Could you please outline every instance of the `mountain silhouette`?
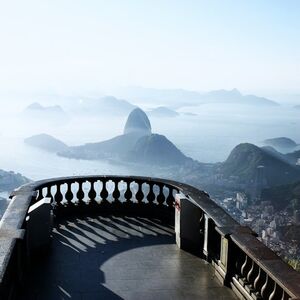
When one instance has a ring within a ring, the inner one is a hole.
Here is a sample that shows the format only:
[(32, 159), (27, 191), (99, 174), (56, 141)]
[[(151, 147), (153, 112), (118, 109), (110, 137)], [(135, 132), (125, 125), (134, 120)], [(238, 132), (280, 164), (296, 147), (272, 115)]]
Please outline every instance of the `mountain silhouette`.
[(219, 170), (220, 172), (225, 178), (236, 177), (238, 182), (248, 183), (250, 182), (254, 182), (257, 176), (258, 168), (263, 166), (264, 170), (264, 176), (268, 186), (280, 185), (293, 182), (300, 178), (300, 169), (291, 165), (270, 152), (249, 143), (243, 143), (236, 146), (231, 152), (227, 160), (220, 165)]
[(56, 153), (60, 151), (66, 150), (68, 147), (66, 144), (50, 135), (46, 134), (38, 134), (40, 135), (35, 135), (24, 140), (25, 143), (31, 146), (37, 147), (50, 152), (54, 152)]
[(137, 108), (132, 111), (131, 112), (128, 117), (124, 128), (124, 134), (133, 133), (139, 134), (142, 136), (151, 134), (151, 125), (149, 120), (145, 112), (139, 108)]
[(166, 137), (162, 135), (156, 134), (150, 134), (152, 135), (145, 136), (139, 139), (135, 145), (134, 149), (128, 155), (131, 160), (144, 163), (165, 166), (184, 164), (184, 163), (193, 159), (187, 157), (170, 141)]
[(125, 125), (123, 134), (108, 140), (96, 143), (90, 143), (83, 145), (74, 147), (70, 147), (58, 153), (61, 156), (80, 159), (101, 159), (105, 158), (126, 161), (133, 163), (146, 164), (150, 164), (164, 166), (178, 165), (192, 159), (187, 157), (171, 142), (165, 136), (151, 133), (151, 124), (145, 112), (139, 108), (135, 108), (129, 115)]

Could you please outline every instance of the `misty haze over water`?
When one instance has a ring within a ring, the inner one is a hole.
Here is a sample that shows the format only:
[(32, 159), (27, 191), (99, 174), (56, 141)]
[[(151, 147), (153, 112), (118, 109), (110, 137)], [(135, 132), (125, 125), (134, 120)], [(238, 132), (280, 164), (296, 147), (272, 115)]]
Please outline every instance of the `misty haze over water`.
[[(121, 165), (103, 160), (95, 161), (69, 159), (26, 145), (24, 139), (35, 134), (46, 133), (52, 135), (70, 146), (106, 140), (122, 133), (127, 118), (126, 114), (120, 115), (112, 113), (106, 114), (85, 112), (84, 114), (76, 113), (71, 109), (70, 100), (66, 101), (60, 97), (55, 103), (56, 98), (38, 101), (44, 105), (60, 105), (66, 113), (67, 118), (46, 120), (42, 118), (24, 118), (23, 113), (26, 106), (35, 101), (34, 97), (29, 101), (13, 101), (13, 105), (2, 108), (1, 117), (0, 143), (1, 147), (0, 164), (2, 169), (18, 172), (31, 179), (38, 179), (59, 176), (87, 174), (134, 174), (147, 175), (147, 167), (143, 170), (133, 168), (125, 164)], [(284, 105), (276, 106), (269, 106), (213, 103), (194, 106), (183, 106), (176, 110), (180, 113), (178, 117), (153, 117), (149, 116), (154, 133), (159, 133), (167, 136), (184, 154), (202, 162), (215, 162), (224, 161), (235, 146), (242, 142), (249, 142), (259, 145), (264, 139), (283, 136), (291, 138), (298, 142), (300, 141), (300, 111), (291, 106)], [(143, 103), (131, 102), (147, 111), (150, 103)], [(160, 105), (153, 103), (152, 108)], [(74, 103), (79, 99), (73, 98)], [(194, 113), (189, 115), (184, 113)], [(92, 100), (97, 102), (96, 98)]]

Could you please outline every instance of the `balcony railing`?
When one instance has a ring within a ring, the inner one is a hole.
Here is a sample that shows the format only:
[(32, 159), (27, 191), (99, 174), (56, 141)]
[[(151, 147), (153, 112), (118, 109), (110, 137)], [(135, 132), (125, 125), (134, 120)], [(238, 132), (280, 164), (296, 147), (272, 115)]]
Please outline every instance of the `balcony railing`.
[[(98, 213), (106, 211), (130, 212), (136, 214), (159, 214), (172, 217), (176, 216), (176, 236), (178, 245), (182, 248), (194, 252), (201, 259), (205, 259), (213, 265), (216, 275), (224, 285), (231, 287), (238, 297), (242, 299), (300, 299), (300, 274), (293, 270), (268, 248), (257, 239), (255, 233), (247, 227), (240, 225), (229, 216), (225, 211), (212, 201), (206, 193), (186, 184), (156, 178), (115, 176), (87, 176), (83, 177), (69, 177), (52, 179), (34, 182), (23, 186), (13, 192), (10, 197), (11, 201), (0, 223), (0, 299), (18, 299), (17, 291), (21, 290), (29, 262), (35, 254), (32, 242), (34, 229), (42, 232), (43, 222), (30, 224), (32, 210), (36, 209), (37, 213), (42, 217), (45, 212), (39, 211), (39, 203), (43, 201), (55, 219), (67, 214)], [(43, 221), (49, 225), (50, 215)]]

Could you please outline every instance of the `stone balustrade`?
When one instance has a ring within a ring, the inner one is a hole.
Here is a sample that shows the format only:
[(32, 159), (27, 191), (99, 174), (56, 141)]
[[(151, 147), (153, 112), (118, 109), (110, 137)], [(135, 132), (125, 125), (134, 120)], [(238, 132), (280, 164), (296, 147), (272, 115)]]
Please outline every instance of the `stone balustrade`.
[[(242, 299), (300, 299), (300, 275), (286, 264), (274, 253), (257, 239), (255, 234), (250, 228), (240, 225), (234, 220), (221, 208), (209, 198), (208, 194), (191, 186), (173, 181), (154, 178), (127, 176), (86, 176), (82, 177), (65, 177), (33, 182), (23, 186), (13, 192), (9, 206), (0, 222), (0, 299), (18, 299), (17, 291), (21, 291), (27, 268), (43, 243), (34, 243), (38, 231), (45, 232), (45, 226), (51, 225), (51, 218), (60, 218), (67, 214), (100, 213), (112, 211), (120, 213), (147, 214), (158, 214), (165, 217), (176, 219), (175, 229), (178, 246), (197, 255), (211, 263), (214, 267), (216, 275), (224, 285), (231, 287), (237, 296)], [(47, 246), (47, 238), (41, 240)]]

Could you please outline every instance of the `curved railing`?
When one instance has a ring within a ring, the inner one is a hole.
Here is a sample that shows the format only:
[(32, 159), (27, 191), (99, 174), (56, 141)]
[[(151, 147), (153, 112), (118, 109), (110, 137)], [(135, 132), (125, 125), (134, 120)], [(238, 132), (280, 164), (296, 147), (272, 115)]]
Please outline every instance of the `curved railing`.
[(213, 264), (217, 277), (225, 284), (231, 287), (239, 297), (247, 299), (300, 299), (300, 274), (293, 270), (256, 238), (255, 234), (247, 227), (240, 225), (235, 221), (221, 208), (210, 199), (208, 194), (191, 186), (173, 181), (154, 178), (127, 176), (85, 176), (83, 177), (68, 177), (45, 180), (30, 183), (21, 187), (13, 192), (10, 197), (11, 201), (0, 223), (0, 298), (7, 299), (15, 299), (15, 292), (23, 283), (24, 271), (28, 262), (28, 254), (26, 248), (26, 218), (30, 206), (44, 198), (50, 199), (54, 214), (58, 216), (70, 212), (76, 213), (84, 211), (97, 212), (113, 208), (121, 211), (128, 209), (150, 211), (164, 211), (170, 213), (174, 216), (174, 210), (176, 194), (192, 205), (193, 209), (198, 210), (200, 218), (197, 222), (198, 241), (194, 241), (197, 246), (196, 253)]

